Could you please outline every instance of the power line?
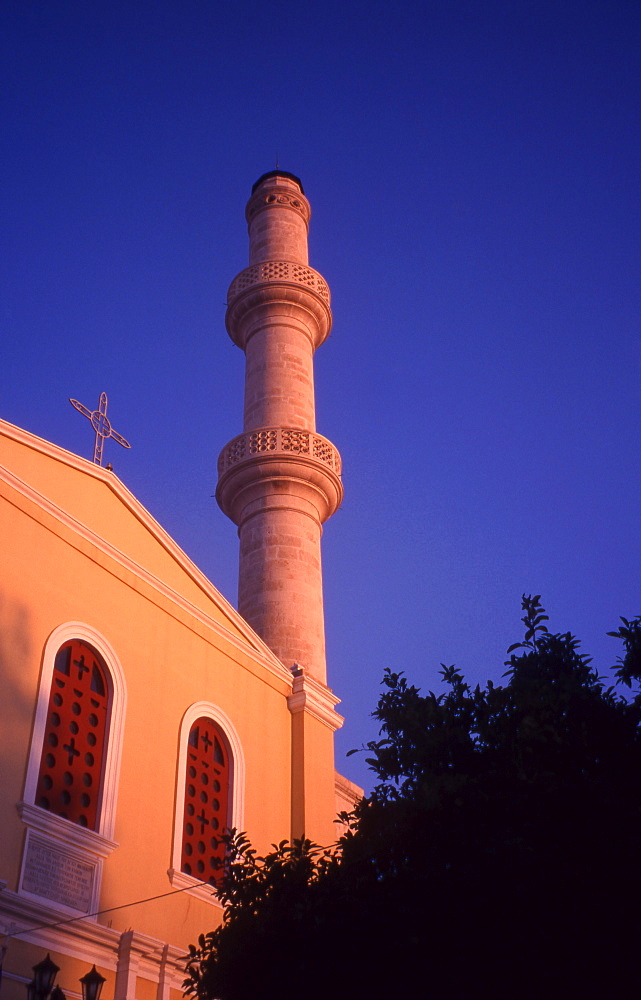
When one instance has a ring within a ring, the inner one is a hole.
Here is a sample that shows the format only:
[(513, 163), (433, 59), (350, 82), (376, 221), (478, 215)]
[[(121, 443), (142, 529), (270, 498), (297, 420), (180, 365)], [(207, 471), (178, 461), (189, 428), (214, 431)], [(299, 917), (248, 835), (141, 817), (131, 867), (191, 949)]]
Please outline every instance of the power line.
[[(57, 927), (121, 909), (136, 906), (148, 902), (153, 901), (183, 892), (195, 887), (190, 885), (161, 894), (136, 901), (107, 908), (101, 910), (75, 917), (68, 918), (54, 922), (27, 928), (9, 934), (8, 937), (16, 937), (44, 929), (48, 929)], [(201, 882), (200, 885), (204, 886), (209, 883)]]

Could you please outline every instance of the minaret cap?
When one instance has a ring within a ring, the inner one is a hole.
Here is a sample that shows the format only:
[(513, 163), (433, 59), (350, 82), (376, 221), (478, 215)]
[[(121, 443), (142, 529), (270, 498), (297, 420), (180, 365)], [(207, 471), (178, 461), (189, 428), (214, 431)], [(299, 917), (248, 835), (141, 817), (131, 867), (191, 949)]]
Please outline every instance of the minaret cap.
[(276, 177), (281, 177), (289, 179), (297, 183), (303, 195), (305, 192), (301, 181), (297, 176), (292, 173), (278, 169), (276, 169), (265, 173), (259, 177), (252, 187), (252, 196), (257, 189), (265, 180)]

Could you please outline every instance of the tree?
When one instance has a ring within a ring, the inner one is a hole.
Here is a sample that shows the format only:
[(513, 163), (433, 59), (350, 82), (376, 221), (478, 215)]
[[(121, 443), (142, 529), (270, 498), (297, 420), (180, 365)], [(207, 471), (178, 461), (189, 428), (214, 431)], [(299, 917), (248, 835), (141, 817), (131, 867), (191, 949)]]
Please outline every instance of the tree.
[[(381, 739), (368, 745), (368, 762), (379, 779), (372, 794), (358, 806), (348, 832), (331, 851), (304, 841), (280, 845), (261, 859), (242, 835), (228, 836), (228, 860), (221, 890), (226, 922), (192, 949), (187, 991), (201, 1000), (244, 1000), (250, 996), (326, 998), (338, 989), (357, 997), (559, 997), (626, 996), (640, 983), (637, 956), (641, 927), (641, 869), (638, 861), (641, 830), (641, 694), (625, 700), (604, 684), (572, 634), (550, 634), (538, 597), (523, 597), (525, 639), (509, 648), (505, 685), (471, 689), (455, 667), (442, 667), (446, 693), (422, 695), (401, 673), (387, 672), (375, 716), (381, 724)], [(609, 633), (623, 640), (625, 653), (617, 669), (618, 679), (630, 687), (641, 679), (641, 619), (623, 620), (618, 632)]]

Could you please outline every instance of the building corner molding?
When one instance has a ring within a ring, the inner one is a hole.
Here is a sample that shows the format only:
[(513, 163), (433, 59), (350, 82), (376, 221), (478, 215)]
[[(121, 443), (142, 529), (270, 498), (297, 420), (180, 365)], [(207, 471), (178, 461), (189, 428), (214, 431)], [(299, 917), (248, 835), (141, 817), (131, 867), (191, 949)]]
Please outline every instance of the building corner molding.
[(305, 711), (334, 731), (342, 727), (344, 719), (334, 708), (341, 701), (328, 687), (298, 666), (293, 676), (292, 691), (287, 700), (289, 710), (292, 715)]

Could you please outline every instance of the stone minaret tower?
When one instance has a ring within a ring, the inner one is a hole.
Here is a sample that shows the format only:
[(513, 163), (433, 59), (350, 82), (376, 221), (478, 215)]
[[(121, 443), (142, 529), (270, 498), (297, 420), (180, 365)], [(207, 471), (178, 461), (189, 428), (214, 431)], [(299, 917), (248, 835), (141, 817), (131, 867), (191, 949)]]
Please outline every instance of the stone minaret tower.
[(217, 500), (222, 510), (239, 526), (240, 548), (239, 611), (286, 666), (300, 665), (304, 671), (325, 685), (326, 675), (320, 543), (322, 523), (334, 513), (343, 497), (339, 451), (326, 439), (316, 433), (313, 372), (313, 353), (326, 339), (332, 324), (329, 289), (321, 275), (308, 266), (307, 240), (310, 209), (299, 178), (277, 169), (263, 175), (254, 185), (246, 210), (250, 243), (249, 267), (239, 273), (229, 288), (226, 324), (231, 339), (246, 353), (244, 431), (223, 449), (218, 464)]

